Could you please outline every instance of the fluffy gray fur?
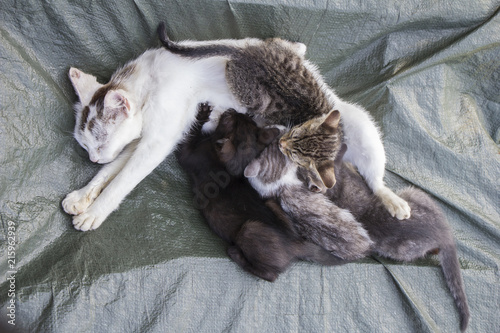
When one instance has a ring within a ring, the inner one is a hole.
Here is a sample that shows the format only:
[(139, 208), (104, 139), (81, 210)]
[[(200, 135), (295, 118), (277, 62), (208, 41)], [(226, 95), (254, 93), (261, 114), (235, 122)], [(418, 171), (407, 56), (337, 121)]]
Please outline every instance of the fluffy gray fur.
[(341, 208), (350, 210), (357, 220), (362, 223), (373, 241), (372, 252), (381, 256), (405, 262), (410, 262), (430, 254), (438, 253), (443, 272), (448, 286), (453, 296), (460, 315), (460, 331), (466, 331), (470, 315), (459, 264), (456, 247), (452, 231), (442, 211), (430, 196), (420, 190), (410, 187), (405, 189), (399, 193), (400, 197), (408, 202), (412, 211), (411, 217), (403, 223), (390, 215), (384, 207), (379, 198), (374, 196), (364, 180), (353, 166), (341, 161), (342, 157), (348, 147), (344, 144), (335, 162), (335, 170), (337, 182), (335, 186), (327, 191), (326, 195)]
[[(409, 203), (412, 211), (411, 217), (403, 223), (390, 215), (378, 197), (374, 195), (362, 177), (353, 166), (341, 160), (348, 146), (343, 145), (335, 161), (336, 185), (324, 195), (307, 191), (305, 183), (301, 180), (302, 174), (296, 166), (277, 149), (277, 142), (265, 149), (259, 157), (248, 165), (245, 174), (260, 194), (266, 197), (278, 196), (284, 210), (295, 220), (296, 226), (303, 236), (319, 243), (331, 245), (340, 239), (354, 241), (358, 233), (347, 235), (353, 230), (342, 225), (345, 221), (338, 218), (345, 214), (338, 212), (348, 210), (356, 220), (349, 220), (347, 225), (354, 225), (358, 220), (368, 232), (372, 243), (369, 251), (359, 253), (374, 254), (401, 261), (410, 262), (432, 253), (438, 253), (445, 279), (454, 299), (460, 315), (460, 330), (466, 331), (470, 315), (455, 244), (452, 231), (444, 215), (437, 205), (426, 193), (414, 188), (407, 188), (398, 194)], [(323, 215), (328, 216), (328, 221), (336, 226), (337, 235), (332, 236), (322, 219)], [(331, 210), (324, 210), (327, 206)]]
[(256, 190), (265, 198), (278, 198), (282, 208), (295, 222), (295, 226), (301, 236), (321, 246), (336, 256), (345, 260), (355, 260), (366, 256), (369, 252), (372, 243), (366, 231), (350, 212), (335, 205), (323, 194), (309, 191), (299, 180), (296, 175), (298, 167), (279, 151), (278, 142), (274, 142), (261, 153), (260, 157), (251, 162), (246, 168), (244, 173)]

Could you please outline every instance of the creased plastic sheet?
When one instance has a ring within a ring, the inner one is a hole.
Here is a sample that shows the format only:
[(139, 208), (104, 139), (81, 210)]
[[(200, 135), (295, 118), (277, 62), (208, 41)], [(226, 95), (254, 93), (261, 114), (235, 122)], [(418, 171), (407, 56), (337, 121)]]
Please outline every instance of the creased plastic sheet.
[(273, 284), (259, 280), (244, 272), (225, 255), (225, 244), (210, 231), (193, 205), (187, 178), (171, 155), (144, 180), (98, 230), (85, 233), (73, 230), (70, 217), (61, 210), (61, 202), (66, 194), (85, 185), (98, 170), (72, 137), (74, 121), (72, 104), (77, 100), (66, 73), (71, 65), (106, 81), (117, 67), (157, 44), (155, 30), (159, 21), (165, 20), (172, 39), (205, 39), (279, 36), (308, 44), (308, 55), (343, 99), (362, 104), (374, 117), (382, 130), (388, 158), (386, 182), (395, 190), (411, 184), (433, 196), (445, 212), (454, 231), (471, 311), (470, 332), (498, 332), (500, 328), (500, 207), (500, 93), (500, 22), (498, 1), (290, 1), (95, 1), (89, 2), (4, 0), (0, 5), (0, 331), (41, 332), (458, 332), (458, 315), (435, 257), (406, 265), (376, 257), (340, 267), (325, 267), (303, 262), (296, 263)]

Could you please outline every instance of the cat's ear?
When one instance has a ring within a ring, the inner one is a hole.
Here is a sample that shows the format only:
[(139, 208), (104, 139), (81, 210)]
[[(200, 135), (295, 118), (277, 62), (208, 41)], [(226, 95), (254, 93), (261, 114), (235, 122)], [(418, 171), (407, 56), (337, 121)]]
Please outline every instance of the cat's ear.
[(222, 154), (233, 154), (235, 149), (234, 150), (234, 146), (229, 138), (224, 138), (216, 141), (216, 149)]
[(307, 180), (308, 184), (308, 189), (313, 192), (322, 193), (326, 192), (327, 189), (323, 182), (323, 181), (320, 176), (317, 172), (316, 169), (309, 169), (308, 174)]
[(109, 90), (104, 99), (104, 104), (105, 110), (104, 119), (107, 121), (115, 121), (126, 118), (130, 115), (131, 109), (130, 103), (126, 96), (126, 92), (120, 89), (118, 90)]
[(266, 128), (262, 129), (259, 129), (258, 138), (259, 142), (265, 145), (269, 145), (275, 138), (279, 136), (280, 132), (281, 131), (277, 128)]
[(322, 163), (318, 166), (317, 170), (324, 184), (327, 188), (331, 188), (335, 185), (336, 181), (334, 169), (334, 162), (332, 161), (326, 161)]
[(215, 146), (216, 150), (218, 153), (219, 158), (223, 163), (227, 163), (232, 160), (235, 154), (235, 148), (232, 142), (229, 138), (224, 138), (216, 141)]
[(335, 164), (341, 163), (344, 156), (346, 152), (348, 147), (347, 146), (345, 143), (343, 143), (335, 159)]
[(244, 176), (247, 178), (252, 178), (257, 176), (260, 170), (260, 164), (258, 160), (254, 160), (248, 164), (244, 171)]
[(82, 105), (85, 106), (89, 104), (94, 94), (102, 85), (98, 83), (96, 77), (85, 73), (75, 68), (70, 68), (69, 73), (69, 77)]
[(328, 129), (332, 130), (336, 130), (338, 127), (340, 120), (340, 112), (337, 110), (332, 110), (325, 119), (322, 125), (323, 126)]

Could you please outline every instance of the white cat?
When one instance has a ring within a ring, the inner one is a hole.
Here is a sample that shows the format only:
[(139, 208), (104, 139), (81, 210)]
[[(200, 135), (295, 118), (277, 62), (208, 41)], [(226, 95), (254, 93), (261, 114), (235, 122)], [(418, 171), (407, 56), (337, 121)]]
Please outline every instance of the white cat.
[[(98, 83), (95, 77), (72, 67), (69, 72), (70, 79), (80, 100), (75, 106), (76, 116), (75, 137), (81, 146), (88, 151), (90, 160), (105, 165), (88, 185), (67, 195), (62, 204), (65, 211), (73, 216), (74, 228), (84, 231), (96, 229), (121, 202), (134, 187), (158, 166), (183, 138), (195, 119), (198, 103), (208, 102), (214, 107), (210, 122), (204, 126), (204, 130), (214, 129), (218, 117), (225, 109), (232, 108), (242, 113), (247, 112), (229, 90), (225, 77), (225, 67), (228, 57), (216, 56), (199, 59), (184, 58), (161, 48), (147, 51), (115, 72), (109, 82), (104, 85)], [(408, 204), (385, 186), (383, 180), (385, 161), (385, 154), (378, 130), (368, 113), (360, 107), (341, 101), (330, 88), (328, 95), (342, 114), (346, 144), (351, 148), (344, 158), (355, 164), (366, 179), (374, 193), (381, 197), (392, 215), (402, 219), (411, 216)], [(201, 42), (181, 41), (180, 45), (200, 46), (217, 44), (243, 48), (248, 45), (259, 45), (262, 40), (249, 39)], [(306, 49), (303, 44), (283, 41), (284, 45), (303, 57)], [(318, 79), (323, 80), (313, 65), (306, 61)]]

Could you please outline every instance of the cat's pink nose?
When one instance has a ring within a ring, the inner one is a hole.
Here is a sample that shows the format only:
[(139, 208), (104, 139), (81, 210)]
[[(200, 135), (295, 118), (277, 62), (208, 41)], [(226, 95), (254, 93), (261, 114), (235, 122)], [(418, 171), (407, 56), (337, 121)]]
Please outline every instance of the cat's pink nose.
[(285, 140), (281, 139), (280, 138), (279, 144), (281, 148), (286, 149), (287, 147), (287, 142)]

